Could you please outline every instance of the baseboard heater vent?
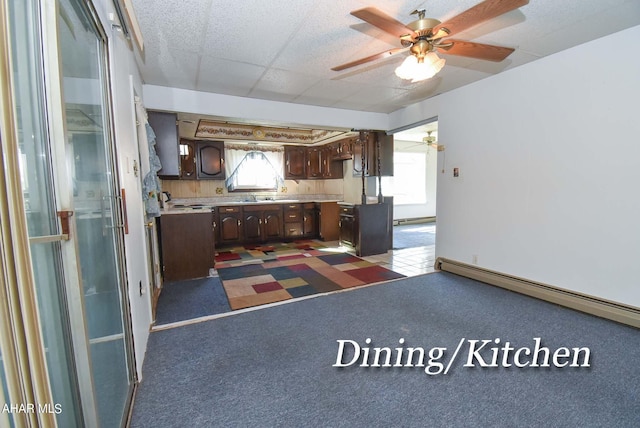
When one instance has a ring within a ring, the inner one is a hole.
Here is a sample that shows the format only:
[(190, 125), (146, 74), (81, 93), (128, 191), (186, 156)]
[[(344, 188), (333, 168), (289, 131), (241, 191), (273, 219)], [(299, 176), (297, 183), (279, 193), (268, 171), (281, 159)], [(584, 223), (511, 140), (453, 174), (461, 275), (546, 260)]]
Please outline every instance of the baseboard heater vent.
[(420, 217), (418, 218), (395, 219), (394, 221), (394, 225), (413, 224), (427, 223), (434, 222), (436, 221), (436, 217)]
[(640, 329), (640, 308), (625, 305), (566, 290), (521, 278), (444, 258), (436, 258), (435, 268), (513, 291), (597, 316), (635, 327)]

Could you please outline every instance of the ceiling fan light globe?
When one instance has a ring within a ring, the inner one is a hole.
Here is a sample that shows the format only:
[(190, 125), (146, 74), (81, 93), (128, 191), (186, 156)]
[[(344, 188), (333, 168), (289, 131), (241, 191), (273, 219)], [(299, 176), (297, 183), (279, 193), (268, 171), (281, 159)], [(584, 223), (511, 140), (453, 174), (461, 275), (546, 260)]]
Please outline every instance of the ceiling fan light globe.
[(410, 80), (414, 83), (431, 78), (441, 70), (445, 63), (445, 60), (440, 58), (434, 53), (429, 53), (424, 58), (422, 62), (418, 62), (418, 58), (412, 55), (407, 57), (399, 67), (395, 69), (395, 74), (399, 77), (405, 80)]

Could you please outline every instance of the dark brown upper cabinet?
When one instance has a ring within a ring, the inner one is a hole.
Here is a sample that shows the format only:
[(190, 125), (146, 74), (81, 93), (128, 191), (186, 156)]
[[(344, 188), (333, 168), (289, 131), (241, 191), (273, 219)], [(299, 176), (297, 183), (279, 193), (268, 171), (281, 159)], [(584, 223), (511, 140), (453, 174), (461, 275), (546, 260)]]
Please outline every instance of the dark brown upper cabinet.
[(285, 179), (292, 179), (294, 180), (307, 178), (307, 148), (299, 146), (285, 146)]
[(194, 141), (189, 140), (181, 139), (179, 148), (180, 158), (180, 179), (197, 179), (196, 149), (196, 145)]
[(179, 147), (178, 140), (177, 114), (171, 113), (152, 111), (148, 111), (148, 121), (156, 137), (156, 141), (155, 150), (160, 160), (162, 167), (158, 172), (159, 178), (171, 178), (175, 179), (180, 177)]
[(343, 178), (342, 163), (333, 159), (332, 155), (333, 147), (329, 145), (313, 147), (291, 146), (285, 146), (285, 179), (318, 179)]
[(332, 160), (347, 160), (352, 158), (353, 152), (353, 148), (354, 144), (357, 140), (357, 137), (349, 137), (338, 141), (331, 144), (332, 152)]
[(225, 179), (224, 152), (224, 142), (197, 141), (196, 146), (197, 154), (196, 158), (197, 166), (197, 179), (214, 179), (218, 180)]
[(308, 163), (307, 178), (323, 178), (326, 170), (326, 161), (327, 163), (326, 151), (323, 151), (323, 147), (312, 147), (308, 149), (307, 157), (308, 155)]

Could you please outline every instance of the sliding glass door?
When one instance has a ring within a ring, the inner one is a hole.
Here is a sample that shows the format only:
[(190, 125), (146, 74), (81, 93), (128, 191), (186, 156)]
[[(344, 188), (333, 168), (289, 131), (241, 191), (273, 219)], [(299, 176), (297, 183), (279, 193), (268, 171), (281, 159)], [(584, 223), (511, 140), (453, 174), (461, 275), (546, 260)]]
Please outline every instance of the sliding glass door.
[[(37, 307), (35, 317), (39, 322), (52, 402), (50, 408), (60, 427), (86, 426), (123, 427), (133, 388), (133, 353), (127, 296), (125, 289), (121, 203), (114, 160), (107, 65), (107, 45), (106, 38), (89, 3), (81, 0), (59, 0), (55, 8), (36, 0), (0, 0), (7, 6), (10, 28), (6, 30), (11, 42), (12, 103), (16, 129), (14, 146), (18, 162), (22, 199), (10, 203), (21, 203), (26, 220), (32, 275), (32, 292), (36, 295)], [(3, 387), (1, 397), (11, 391)], [(11, 322), (20, 323), (18, 316)]]

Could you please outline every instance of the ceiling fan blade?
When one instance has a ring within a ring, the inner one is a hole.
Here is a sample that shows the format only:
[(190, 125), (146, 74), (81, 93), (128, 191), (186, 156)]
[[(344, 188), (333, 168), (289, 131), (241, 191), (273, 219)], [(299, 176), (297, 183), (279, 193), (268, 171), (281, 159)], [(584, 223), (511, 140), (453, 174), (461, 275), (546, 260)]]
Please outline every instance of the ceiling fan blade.
[(344, 64), (337, 66), (332, 68), (333, 71), (339, 71), (369, 62), (388, 57), (407, 50), (410, 48), (396, 48), (376, 54), (363, 58)]
[(471, 27), (525, 5), (529, 3), (529, 0), (485, 0), (445, 22), (438, 25), (432, 30), (435, 35), (441, 28), (446, 28), (450, 35), (461, 32)]
[(447, 46), (437, 47), (438, 52), (444, 54), (462, 56), (498, 62), (503, 60), (511, 54), (516, 49), (466, 41), (446, 39), (446, 44), (452, 43), (452, 46)]
[(392, 35), (398, 37), (409, 34), (413, 36), (415, 35), (414, 31), (407, 27), (402, 23), (374, 7), (368, 7), (351, 12), (352, 15), (370, 24), (375, 26)]

